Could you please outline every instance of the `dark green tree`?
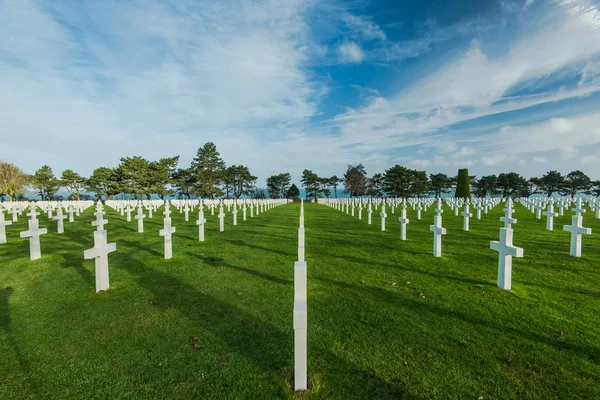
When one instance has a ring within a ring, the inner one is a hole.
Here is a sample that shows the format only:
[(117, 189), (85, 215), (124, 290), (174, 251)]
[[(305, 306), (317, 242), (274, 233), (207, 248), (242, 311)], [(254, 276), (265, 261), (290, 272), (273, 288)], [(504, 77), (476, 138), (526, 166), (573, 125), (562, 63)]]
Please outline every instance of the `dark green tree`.
[(101, 167), (94, 170), (86, 183), (86, 190), (96, 194), (96, 198), (100, 199), (104, 196), (108, 199), (120, 192), (120, 186), (119, 178), (113, 169), (105, 167)]
[(555, 170), (552, 170), (543, 175), (541, 179), (542, 183), (541, 188), (546, 192), (548, 197), (552, 197), (553, 193), (559, 192), (563, 187), (565, 183), (565, 180), (561, 173)]
[(281, 198), (285, 197), (291, 181), (291, 175), (288, 173), (281, 173), (276, 175), (273, 175), (267, 178), (267, 187), (269, 194), (271, 198)]
[(590, 191), (591, 193), (598, 197), (600, 197), (600, 180), (598, 180), (592, 182), (592, 187)]
[(80, 200), (80, 192), (84, 187), (86, 183), (86, 178), (71, 170), (67, 169), (62, 172), (60, 183), (64, 186), (71, 195), (74, 200)]
[(196, 156), (192, 162), (191, 168), (194, 173), (197, 182), (196, 193), (200, 196), (212, 199), (216, 196), (222, 196), (223, 193), (218, 186), (221, 183), (225, 169), (225, 163), (222, 159), (213, 142), (207, 142), (203, 147), (199, 148)]
[(474, 192), (475, 196), (480, 197), (486, 197), (489, 193), (489, 195), (494, 196), (498, 194), (497, 187), (497, 179), (498, 179), (496, 175), (491, 175), (487, 176), (483, 176), (478, 180), (474, 180), (472, 184), (473, 184)]
[(503, 173), (499, 174), (496, 182), (497, 188), (499, 192), (503, 198), (508, 197), (519, 197), (519, 193), (522, 192), (522, 187), (523, 183), (528, 181), (520, 175), (514, 172), (509, 173)]
[(367, 194), (368, 184), (368, 180), (366, 172), (364, 167), (361, 163), (356, 165), (349, 165), (343, 179), (344, 185), (344, 192), (348, 194), (352, 197), (356, 197), (363, 196)]
[(384, 189), (387, 194), (394, 197), (409, 197), (423, 195), (429, 190), (429, 181), (426, 172), (410, 169), (396, 164), (395, 166), (385, 171), (384, 178)]
[(249, 195), (252, 190), (254, 189), (257, 177), (252, 175), (249, 170), (247, 166), (241, 165), (233, 165), (227, 169), (228, 173), (230, 176), (231, 184), (233, 195), (237, 200), (243, 195)]
[(52, 170), (48, 165), (44, 165), (34, 173), (34, 174), (31, 178), (30, 185), (38, 191), (42, 200), (50, 200), (54, 194), (58, 191), (61, 185), (60, 181), (56, 178)]
[(383, 174), (379, 173), (375, 173), (368, 181), (367, 190), (367, 195), (374, 197), (381, 197), (385, 195), (384, 184), (385, 184)]
[(338, 198), (337, 191), (337, 189), (340, 183), (342, 183), (344, 180), (335, 175), (329, 178), (329, 184), (332, 188), (333, 186), (335, 198)]
[(441, 193), (448, 193), (451, 191), (453, 182), (452, 179), (445, 174), (441, 173), (436, 174), (429, 174), (430, 182), (430, 193), (434, 195), (437, 198), (441, 197)]
[(172, 184), (176, 191), (177, 195), (181, 198), (186, 197), (190, 200), (192, 197), (192, 193), (194, 193), (195, 186), (197, 182), (194, 174), (191, 168), (184, 169), (180, 168), (172, 173)]
[(290, 188), (288, 190), (286, 194), (286, 198), (291, 199), (298, 199), (300, 195), (300, 192), (298, 188), (295, 184), (292, 184)]
[(306, 198), (308, 199), (309, 195), (316, 199), (318, 198), (318, 193), (321, 187), (320, 184), (320, 180), (319, 176), (312, 171), (305, 169), (302, 174), (301, 182), (306, 192)]
[(579, 170), (571, 172), (565, 176), (564, 184), (561, 190), (561, 194), (565, 195), (569, 195), (572, 197), (581, 192), (585, 193), (589, 193), (592, 186), (592, 181), (586, 174)]
[(458, 171), (456, 187), (455, 198), (471, 198), (470, 189), (470, 178), (468, 173), (468, 169), (459, 169)]

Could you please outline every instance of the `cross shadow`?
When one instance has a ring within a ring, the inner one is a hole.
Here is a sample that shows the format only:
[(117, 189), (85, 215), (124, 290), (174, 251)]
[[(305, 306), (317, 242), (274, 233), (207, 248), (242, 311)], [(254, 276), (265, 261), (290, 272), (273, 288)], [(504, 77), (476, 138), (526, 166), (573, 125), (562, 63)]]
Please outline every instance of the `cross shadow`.
[[(293, 342), (292, 314), (290, 311), (289, 328), (283, 331), (266, 320), (249, 313), (237, 306), (220, 300), (198, 290), (194, 287), (169, 275), (150, 268), (141, 263), (122, 265), (155, 299), (158, 307), (173, 307), (199, 326), (210, 331), (221, 340), (225, 341), (232, 351), (250, 360), (265, 372), (279, 376), (283, 381), (280, 388), (280, 397), (289, 397), (284, 382), (293, 382)], [(328, 364), (340, 370), (335, 382), (322, 383), (323, 387), (333, 386), (342, 387), (349, 393), (362, 392), (368, 387), (374, 398), (417, 398), (404, 390), (401, 383), (391, 383), (379, 378), (376, 374), (337, 356), (324, 347), (309, 343), (309, 376), (311, 371), (310, 354), (318, 353), (320, 358), (325, 358)], [(280, 306), (289, 306), (291, 312), (291, 304), (284, 304)]]
[[(27, 394), (26, 397), (33, 395), (37, 392), (36, 386), (31, 376), (31, 368), (29, 363), (22, 353), (12, 331), (11, 325), (9, 301), (15, 290), (11, 287), (4, 288), (0, 288), (0, 329), (5, 331), (10, 345), (14, 350), (15, 355), (20, 367), (22, 373), (26, 378), (27, 382), (29, 383), (25, 390), (29, 388), (32, 389), (32, 393)], [(2, 357), (7, 357), (3, 353)]]

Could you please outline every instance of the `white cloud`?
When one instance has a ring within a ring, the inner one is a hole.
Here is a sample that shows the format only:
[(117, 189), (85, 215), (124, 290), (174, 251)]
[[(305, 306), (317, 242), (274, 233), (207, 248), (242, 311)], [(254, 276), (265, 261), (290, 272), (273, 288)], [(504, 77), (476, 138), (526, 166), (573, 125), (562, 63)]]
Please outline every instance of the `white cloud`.
[(553, 118), (550, 120), (551, 126), (555, 131), (562, 133), (567, 133), (572, 131), (573, 127), (569, 120), (565, 118)]
[(357, 43), (351, 42), (347, 42), (339, 45), (338, 49), (340, 54), (341, 60), (344, 63), (359, 63), (364, 59), (364, 54), (361, 48)]
[(425, 168), (431, 165), (432, 164), (431, 161), (430, 161), (426, 159), (417, 159), (415, 160), (411, 160), (409, 161), (409, 165), (416, 168)]
[(506, 156), (502, 155), (495, 155), (493, 156), (485, 156), (481, 157), (480, 161), (485, 165), (490, 166), (495, 166), (501, 164), (506, 160)]
[(350, 29), (353, 36), (362, 38), (366, 40), (386, 40), (386, 34), (379, 26), (369, 19), (365, 17), (352, 15), (348, 13), (345, 13), (342, 18), (342, 20), (347, 26)]
[(596, 156), (591, 155), (587, 155), (582, 158), (582, 163), (586, 164), (597, 163), (600, 161), (600, 158)]
[(562, 158), (566, 160), (568, 160), (572, 159), (578, 155), (579, 151), (576, 147), (569, 146), (565, 146), (565, 147), (559, 149)]
[(546, 157), (540, 156), (534, 156), (532, 159), (534, 163), (546, 163), (548, 161)]

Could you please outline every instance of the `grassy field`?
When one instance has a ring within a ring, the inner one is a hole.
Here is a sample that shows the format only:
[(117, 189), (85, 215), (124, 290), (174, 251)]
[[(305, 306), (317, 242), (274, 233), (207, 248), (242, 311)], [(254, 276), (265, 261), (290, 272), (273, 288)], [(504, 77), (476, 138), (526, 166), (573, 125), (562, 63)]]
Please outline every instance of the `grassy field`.
[(583, 224), (594, 232), (584, 237), (583, 258), (569, 257), (569, 233), (561, 230), (572, 214), (557, 218), (554, 232), (545, 231), (545, 220), (538, 220), (522, 206), (516, 205), (515, 245), (525, 248), (525, 259), (514, 259), (513, 290), (508, 292), (496, 288), (497, 253), (489, 249), (489, 240), (498, 240), (502, 204), (471, 224), (471, 232), (462, 232), (462, 218), (445, 209), (443, 258), (432, 257), (432, 207), (418, 222), (415, 211), (409, 210), (408, 241), (400, 242), (398, 216), (388, 212), (387, 232), (379, 231), (379, 213), (374, 211), (373, 226), (357, 219), (323, 205), (307, 204), (305, 209), (309, 320), (308, 339), (309, 392), (293, 394), (293, 264), (296, 259), (299, 205), (280, 206), (251, 219), (234, 227), (228, 214), (225, 233), (218, 232), (218, 217), (207, 215), (206, 242), (198, 243), (195, 213), (187, 224), (178, 212), (173, 213), (174, 237), (173, 260), (163, 260), (160, 212), (145, 222), (145, 233), (138, 235), (135, 220), (130, 223), (113, 211), (107, 213), (109, 242), (117, 242), (117, 251), (109, 256), (111, 290), (96, 295), (93, 260), (83, 260), (83, 251), (93, 246), (92, 207), (73, 223), (65, 223), (65, 235), (56, 234), (56, 223), (40, 216), (42, 227), (49, 227), (49, 234), (42, 236), (42, 260), (29, 261), (28, 242), (17, 233), (26, 229), (26, 216), (7, 228), (8, 243), (0, 246), (0, 398), (112, 398), (166, 399), (187, 398), (243, 399), (302, 398), (345, 399), (578, 399), (600, 399), (600, 222), (588, 211)]

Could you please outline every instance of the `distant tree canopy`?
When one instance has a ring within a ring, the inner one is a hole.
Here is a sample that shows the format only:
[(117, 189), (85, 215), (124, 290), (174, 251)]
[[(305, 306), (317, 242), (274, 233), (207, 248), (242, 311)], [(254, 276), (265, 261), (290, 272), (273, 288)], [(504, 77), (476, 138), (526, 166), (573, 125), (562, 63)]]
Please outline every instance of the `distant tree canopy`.
[[(120, 197), (149, 200), (153, 194), (163, 199), (174, 194), (180, 199), (225, 197), (238, 199), (244, 196), (252, 198), (299, 198), (300, 192), (288, 171), (269, 176), (266, 180), (266, 189), (256, 187), (258, 180), (245, 165), (226, 165), (214, 143), (208, 142), (198, 149), (188, 168), (178, 166), (180, 156), (164, 158), (154, 161), (139, 156), (123, 157), (115, 168), (99, 167), (87, 178), (71, 169), (65, 169), (57, 179), (50, 165), (43, 165), (30, 176), (13, 164), (0, 161), (0, 197), (5, 196), (12, 200), (22, 198), (28, 187), (34, 189), (44, 201), (62, 198), (56, 195), (62, 186), (68, 191), (71, 199), (91, 198), (84, 190), (95, 195), (96, 199)], [(410, 197), (430, 195), (437, 198), (454, 191), (456, 197), (478, 196), (527, 197), (533, 194), (573, 196), (580, 194), (590, 194), (600, 196), (600, 180), (593, 181), (581, 170), (572, 171), (563, 176), (559, 171), (552, 170), (539, 177), (526, 178), (515, 172), (507, 172), (480, 177), (470, 176), (467, 169), (461, 169), (455, 178), (442, 173), (430, 173), (398, 165), (369, 177), (362, 163), (354, 165), (348, 165), (343, 177), (334, 176), (321, 176), (309, 169), (303, 170), (300, 182), (305, 190), (307, 199), (333, 196), (338, 197), (338, 186), (343, 185), (344, 193), (352, 197), (366, 196), (379, 197)]]

